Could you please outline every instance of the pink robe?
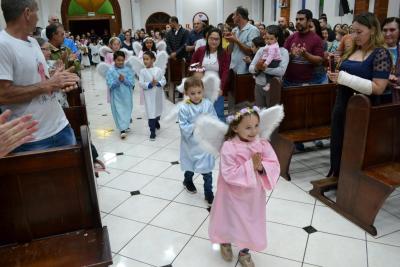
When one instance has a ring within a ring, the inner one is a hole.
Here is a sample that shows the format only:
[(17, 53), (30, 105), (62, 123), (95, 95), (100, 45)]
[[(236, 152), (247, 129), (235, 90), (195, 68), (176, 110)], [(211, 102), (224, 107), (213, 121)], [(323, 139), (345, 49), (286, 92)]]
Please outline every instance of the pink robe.
[[(237, 137), (223, 143), (220, 153), (220, 170), (218, 180), (217, 192), (211, 209), (209, 229), (209, 236), (212, 243), (231, 243), (237, 246), (241, 249), (246, 248), (257, 251), (265, 250), (266, 246), (266, 195), (265, 190), (271, 190), (276, 184), (280, 174), (280, 166), (275, 153), (271, 145), (267, 141), (259, 139), (249, 142), (243, 142)], [(253, 163), (251, 158), (254, 153), (261, 153), (262, 157), (262, 162), (265, 172), (260, 174), (254, 170)]]

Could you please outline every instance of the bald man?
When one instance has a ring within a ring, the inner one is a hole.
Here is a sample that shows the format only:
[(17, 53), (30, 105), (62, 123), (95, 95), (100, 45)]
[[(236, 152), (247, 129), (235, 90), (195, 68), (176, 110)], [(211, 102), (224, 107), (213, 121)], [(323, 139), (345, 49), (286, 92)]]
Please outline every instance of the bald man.
[(189, 54), (190, 55), (194, 52), (195, 48), (195, 44), (197, 40), (202, 39), (204, 35), (203, 34), (203, 30), (204, 24), (199, 18), (195, 18), (193, 21), (193, 29), (194, 30), (190, 31), (186, 46), (186, 50)]
[[(55, 15), (50, 15), (48, 18), (48, 25), (55, 24), (55, 23), (59, 23), (59, 20), (57, 16)], [(47, 43), (48, 39), (46, 35), (46, 28), (45, 26), (41, 33), (41, 38), (45, 40)]]

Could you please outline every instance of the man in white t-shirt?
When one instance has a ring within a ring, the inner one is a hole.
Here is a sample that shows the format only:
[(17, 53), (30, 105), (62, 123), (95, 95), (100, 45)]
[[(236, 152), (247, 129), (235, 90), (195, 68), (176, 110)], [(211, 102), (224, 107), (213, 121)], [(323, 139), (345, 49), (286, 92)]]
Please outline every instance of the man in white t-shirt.
[(76, 143), (75, 137), (67, 119), (54, 93), (61, 88), (65, 91), (76, 89), (79, 79), (78, 75), (65, 71), (57, 71), (50, 79), (48, 72), (45, 59), (37, 41), (28, 35), (35, 29), (38, 18), (37, 12), (38, 8), (35, 0), (1, 0), (1, 6), (7, 26), (5, 30), (0, 32), (0, 107), (3, 111), (7, 109), (13, 111), (10, 120), (28, 114), (32, 114), (33, 119), (38, 121), (38, 131), (34, 133), (32, 142), (27, 143), (17, 148), (14, 152), (35, 150), (74, 144)]

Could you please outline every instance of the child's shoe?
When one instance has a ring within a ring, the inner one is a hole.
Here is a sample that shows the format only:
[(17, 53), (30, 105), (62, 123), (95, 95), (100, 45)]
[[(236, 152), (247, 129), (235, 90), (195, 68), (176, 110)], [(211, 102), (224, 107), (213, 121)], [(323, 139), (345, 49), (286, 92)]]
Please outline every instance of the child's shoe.
[(154, 133), (153, 131), (150, 135), (150, 141), (155, 141), (156, 137), (155, 131)]
[(246, 253), (242, 251), (240, 251), (239, 254), (239, 258), (238, 260), (242, 267), (255, 267), (255, 265), (251, 258), (251, 256), (248, 252)]
[(197, 190), (193, 182), (185, 182), (184, 180), (183, 184), (185, 188), (189, 193), (193, 194), (197, 193)]
[(127, 134), (125, 130), (124, 130), (120, 132), (120, 135), (121, 139), (125, 139), (127, 136)]
[(211, 192), (211, 194), (205, 196), (205, 200), (206, 200), (209, 206), (211, 206), (213, 202), (214, 198), (214, 196)]
[(220, 244), (220, 250), (222, 258), (226, 261), (231, 262), (233, 259), (233, 254), (231, 244)]

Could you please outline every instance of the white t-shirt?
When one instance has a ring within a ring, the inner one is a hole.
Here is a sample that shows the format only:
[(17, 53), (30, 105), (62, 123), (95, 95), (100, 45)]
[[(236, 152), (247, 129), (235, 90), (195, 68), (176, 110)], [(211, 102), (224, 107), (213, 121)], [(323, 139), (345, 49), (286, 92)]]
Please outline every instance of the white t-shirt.
[[(44, 56), (36, 40), (30, 37), (25, 41), (13, 37), (4, 30), (0, 32), (0, 80), (4, 80), (13, 81), (13, 85), (18, 86), (26, 86), (38, 83), (49, 76)], [(28, 102), (15, 104), (0, 105), (1, 110), (11, 109), (12, 113), (10, 120), (26, 114), (32, 114), (34, 119), (39, 121), (38, 130), (34, 135), (34, 141), (42, 140), (55, 135), (69, 124), (55, 94), (44, 94), (37, 96)]]
[(210, 71), (215, 72), (218, 76), (219, 74), (219, 64), (218, 59), (217, 52), (213, 52), (215, 53), (210, 53), (208, 56), (207, 53), (206, 53), (203, 59), (202, 65), (205, 69), (206, 72)]

